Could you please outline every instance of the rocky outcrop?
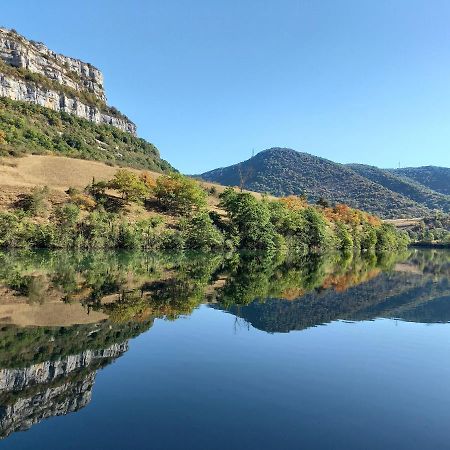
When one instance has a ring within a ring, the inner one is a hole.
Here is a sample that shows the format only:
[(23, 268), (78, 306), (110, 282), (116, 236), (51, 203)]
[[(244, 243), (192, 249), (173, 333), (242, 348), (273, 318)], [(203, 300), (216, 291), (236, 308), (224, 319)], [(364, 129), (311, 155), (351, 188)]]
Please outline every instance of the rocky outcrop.
[(106, 98), (103, 85), (103, 75), (99, 70), (90, 64), (79, 60), (55, 53), (49, 49), (42, 43), (28, 40), (13, 31), (0, 28), (0, 58), (9, 65), (14, 67), (27, 69), (31, 72), (40, 74), (65, 86), (78, 90), (84, 89), (94, 94), (99, 99), (106, 102)]
[[(15, 100), (31, 102), (59, 111), (63, 111), (94, 122), (108, 124), (136, 135), (136, 125), (116, 110), (107, 106), (103, 83), (103, 75), (98, 69), (88, 63), (56, 53), (47, 48), (44, 44), (28, 40), (11, 30), (0, 28), (0, 60), (8, 70), (2, 70), (0, 65), (0, 95)], [(34, 73), (38, 76), (28, 76)], [(49, 81), (42, 84), (42, 80)]]
[(120, 116), (115, 116), (100, 110), (98, 107), (84, 103), (76, 97), (71, 97), (64, 93), (40, 87), (37, 83), (29, 82), (0, 73), (0, 96), (7, 97), (13, 100), (24, 101), (34, 103), (57, 111), (61, 111), (101, 124), (108, 124), (134, 135), (136, 134), (136, 128), (135, 124)]
[(60, 377), (68, 376), (71, 373), (89, 366), (94, 362), (99, 360), (114, 359), (122, 355), (128, 348), (128, 342), (119, 344), (115, 344), (106, 349), (98, 350), (88, 350), (76, 355), (71, 355), (61, 359), (53, 361), (47, 361), (24, 368), (12, 369), (0, 369), (0, 393), (17, 391), (22, 390), (34, 385), (49, 383)]

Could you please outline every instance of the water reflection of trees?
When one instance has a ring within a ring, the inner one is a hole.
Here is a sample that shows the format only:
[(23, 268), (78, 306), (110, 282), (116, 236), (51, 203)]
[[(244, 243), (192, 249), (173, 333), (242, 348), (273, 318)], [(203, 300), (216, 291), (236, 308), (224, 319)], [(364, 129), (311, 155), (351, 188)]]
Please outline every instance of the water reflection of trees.
[(18, 295), (26, 297), (28, 302), (41, 305), (50, 296), (58, 295), (62, 302), (70, 303), (79, 302), (88, 311), (100, 311), (106, 314), (113, 323), (126, 323), (131, 320), (141, 321), (157, 317), (173, 318), (191, 313), (200, 303), (209, 302), (217, 303), (227, 308), (233, 305), (248, 305), (255, 301), (261, 302), (271, 298), (294, 301), (312, 292), (318, 293), (330, 290), (336, 293), (341, 293), (393, 270), (399, 261), (406, 261), (400, 266), (402, 270), (436, 277), (449, 275), (448, 253), (440, 251), (413, 251), (408, 255), (385, 255), (382, 260), (373, 255), (355, 258), (336, 255), (315, 255), (308, 258), (272, 258), (257, 254), (226, 255), (214, 254), (151, 254), (127, 252), (97, 253), (36, 252), (22, 254), (0, 253), (0, 283)]

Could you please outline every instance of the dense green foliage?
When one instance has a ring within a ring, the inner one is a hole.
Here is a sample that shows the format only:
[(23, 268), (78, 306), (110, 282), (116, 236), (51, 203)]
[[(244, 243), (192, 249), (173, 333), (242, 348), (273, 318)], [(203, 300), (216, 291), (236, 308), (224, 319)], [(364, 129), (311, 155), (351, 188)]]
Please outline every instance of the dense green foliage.
[(382, 176), (375, 177), (366, 173), (359, 173), (350, 166), (343, 165), (305, 153), (301, 153), (290, 149), (273, 148), (261, 152), (250, 159), (239, 164), (207, 172), (201, 175), (203, 179), (231, 186), (238, 186), (255, 191), (280, 196), (305, 194), (311, 202), (315, 202), (321, 199), (332, 203), (343, 203), (378, 215), (385, 218), (394, 217), (420, 217), (431, 213), (430, 208), (442, 208), (448, 211), (450, 203), (449, 198), (411, 181), (406, 181), (397, 175), (382, 171)]
[(412, 242), (416, 244), (429, 245), (440, 245), (450, 247), (450, 215), (437, 214), (433, 216), (423, 218), (418, 224), (408, 227), (406, 230)]
[(13, 101), (5, 98), (0, 98), (0, 154), (19, 156), (25, 154), (53, 154), (83, 159), (101, 161), (106, 163), (147, 169), (159, 172), (169, 172), (173, 170), (170, 164), (160, 158), (159, 153), (155, 146), (142, 139), (109, 125), (100, 125), (63, 112), (58, 112), (30, 103)]
[(450, 195), (450, 168), (444, 167), (426, 166), (424, 167), (418, 167), (393, 169), (392, 172), (408, 178), (435, 191), (446, 195)]
[[(139, 177), (130, 171), (121, 168), (110, 182), (93, 183), (86, 188), (89, 195), (70, 191), (70, 201), (57, 207), (48, 221), (36, 220), (38, 213), (37, 206), (43, 201), (44, 190), (34, 190), (25, 208), (22, 204), (18, 210), (0, 213), (0, 248), (65, 248), (88, 249), (98, 248), (204, 250), (221, 249), (257, 250), (269, 253), (282, 252), (292, 252), (296, 254), (323, 253), (332, 250), (339, 250), (345, 253), (355, 252), (382, 253), (399, 250), (408, 244), (407, 236), (389, 225), (383, 224), (375, 217), (344, 205), (338, 205), (333, 208), (308, 205), (303, 198), (294, 197), (272, 200), (264, 197), (260, 200), (250, 193), (241, 193), (229, 188), (222, 193), (220, 206), (227, 216), (206, 210), (206, 191), (195, 181), (178, 174), (160, 176), (153, 186), (145, 175)], [(107, 188), (118, 190), (124, 201), (152, 205), (182, 217), (169, 225), (159, 216), (148, 217), (140, 220), (130, 221), (122, 214), (117, 200), (106, 193)], [(111, 207), (112, 200), (116, 206)]]
[[(400, 172), (388, 170), (366, 165), (356, 164), (352, 164), (348, 166), (360, 175), (394, 192), (396, 192), (410, 199), (431, 209), (435, 209), (450, 212), (450, 195), (445, 195), (435, 191), (423, 185), (418, 182), (402, 176)], [(448, 181), (450, 182), (450, 176)]]
[(228, 237), (238, 248), (250, 250), (286, 250), (299, 254), (322, 253), (335, 248), (345, 252), (380, 252), (395, 251), (406, 246), (408, 242), (407, 236), (389, 225), (383, 224), (376, 218), (360, 211), (354, 210), (344, 205), (339, 205), (334, 208), (324, 208), (298, 203), (298, 199), (288, 198), (274, 201), (264, 198), (260, 201), (248, 193), (240, 193), (228, 188), (221, 196), (222, 200), (221, 205), (228, 215), (229, 221), (225, 229)]

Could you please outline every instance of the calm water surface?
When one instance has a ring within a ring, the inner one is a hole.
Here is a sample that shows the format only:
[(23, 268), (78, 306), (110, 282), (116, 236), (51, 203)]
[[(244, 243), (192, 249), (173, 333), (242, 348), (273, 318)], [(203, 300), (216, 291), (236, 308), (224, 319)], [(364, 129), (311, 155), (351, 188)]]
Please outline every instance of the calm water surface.
[(207, 256), (170, 257), (129, 254), (87, 255), (48, 254), (0, 255), (0, 292), (0, 445), (5, 449), (202, 449), (397, 448), (449, 448), (450, 436), (450, 252), (441, 251), (416, 251), (386, 260), (349, 260), (327, 259), (270, 263), (257, 258), (241, 260)]

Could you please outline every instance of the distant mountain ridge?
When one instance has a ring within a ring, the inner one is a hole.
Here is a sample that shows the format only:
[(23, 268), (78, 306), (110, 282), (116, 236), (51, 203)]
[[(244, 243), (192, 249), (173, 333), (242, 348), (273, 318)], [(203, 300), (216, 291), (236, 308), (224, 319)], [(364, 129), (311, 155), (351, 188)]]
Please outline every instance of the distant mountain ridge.
[(421, 167), (416, 167), (393, 169), (392, 172), (398, 175), (404, 176), (421, 184), (435, 191), (446, 195), (450, 195), (450, 168), (435, 166), (425, 166)]
[[(344, 203), (379, 215), (384, 218), (403, 217), (419, 217), (432, 214), (436, 209), (450, 213), (450, 196), (432, 189), (427, 185), (445, 185), (444, 177), (447, 172), (438, 168), (445, 175), (438, 177), (427, 171), (396, 172), (398, 170), (384, 169), (358, 164), (344, 165), (306, 153), (287, 148), (272, 148), (263, 151), (246, 161), (227, 167), (213, 170), (200, 175), (201, 179), (231, 186), (243, 185), (246, 189), (280, 196), (305, 194), (312, 202), (322, 198), (332, 203)], [(423, 185), (420, 180), (425, 177), (430, 181)], [(404, 173), (412, 173), (411, 177), (407, 177)]]

